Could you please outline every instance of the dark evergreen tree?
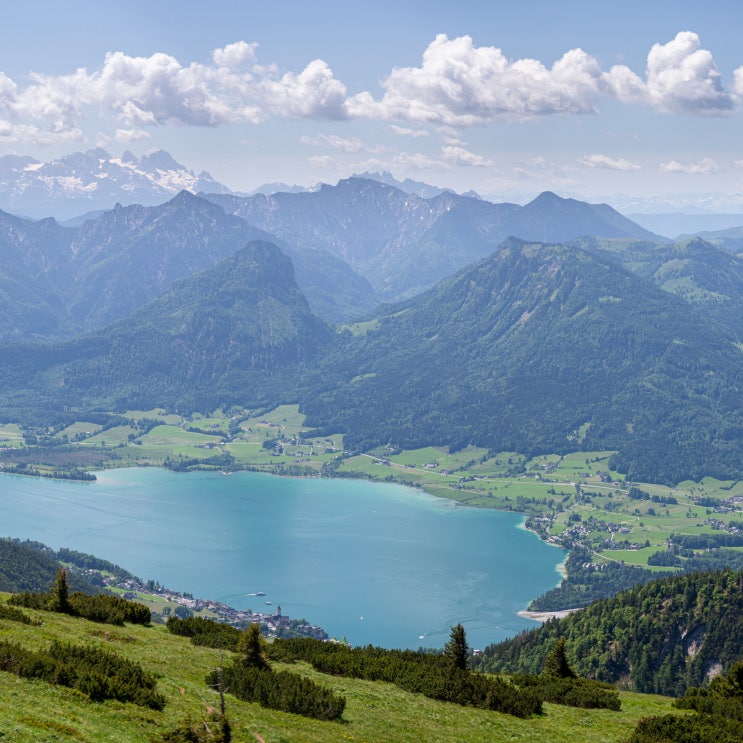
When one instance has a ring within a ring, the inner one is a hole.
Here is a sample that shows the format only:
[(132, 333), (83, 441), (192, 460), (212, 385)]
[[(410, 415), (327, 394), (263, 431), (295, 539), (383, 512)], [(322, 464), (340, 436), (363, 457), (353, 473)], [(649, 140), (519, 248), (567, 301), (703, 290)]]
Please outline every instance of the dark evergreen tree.
[(559, 638), (546, 658), (543, 669), (542, 674), (546, 676), (552, 676), (562, 678), (576, 678), (576, 674), (568, 663), (565, 652), (565, 642), (564, 638)]
[(465, 630), (462, 624), (459, 623), (451, 628), (450, 639), (446, 644), (444, 648), (444, 654), (449, 660), (453, 667), (457, 669), (464, 670), (468, 669), (469, 648), (467, 643)]
[(67, 571), (62, 568), (57, 573), (55, 582), (50, 601), (50, 608), (54, 611), (61, 613), (71, 613), (71, 609), (69, 601), (69, 590), (67, 580)]
[(260, 628), (257, 623), (253, 623), (242, 633), (238, 641), (237, 650), (242, 656), (241, 662), (243, 666), (250, 668), (262, 669), (268, 669), (269, 665), (264, 653), (264, 641), (260, 633)]

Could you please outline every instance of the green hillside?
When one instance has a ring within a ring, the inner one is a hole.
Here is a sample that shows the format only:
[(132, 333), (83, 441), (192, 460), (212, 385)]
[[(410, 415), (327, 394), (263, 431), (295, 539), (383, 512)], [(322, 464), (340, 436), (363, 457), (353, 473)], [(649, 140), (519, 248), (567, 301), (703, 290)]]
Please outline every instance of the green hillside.
[[(93, 702), (79, 692), (33, 680), (20, 679), (10, 673), (0, 672), (0, 738), (18, 743), (73, 741), (110, 741), (114, 743), (156, 741), (188, 720), (197, 724), (208, 719), (208, 708), (219, 710), (219, 694), (205, 685), (206, 674), (231, 659), (223, 651), (192, 645), (187, 638), (169, 634), (164, 626), (105, 626), (62, 615), (23, 610), (42, 623), (36, 627), (0, 618), (0, 633), (4, 641), (11, 641), (32, 649), (43, 649), (55, 640), (100, 648), (141, 664), (145, 671), (157, 676), (157, 692), (165, 697), (163, 711), (115, 701)], [(234, 741), (276, 743), (294, 741), (329, 743), (344, 741), (366, 741), (443, 743), (458, 740), (476, 743), (540, 739), (554, 743), (619, 743), (627, 738), (641, 717), (674, 712), (670, 699), (622, 692), (622, 710), (582, 710), (545, 703), (543, 714), (528, 719), (436, 701), (403, 691), (393, 684), (330, 676), (314, 671), (302, 662), (287, 667), (345, 696), (347, 701), (341, 722), (325, 722), (271, 710), (226, 695), (226, 711), (232, 727)], [(274, 663), (274, 670), (280, 670), (284, 664)]]
[[(271, 243), (253, 242), (217, 265), (176, 283), (174, 288), (130, 317), (68, 344), (6, 347), (1, 365), (6, 371), (3, 385), (20, 408), (39, 409), (48, 399), (57, 411), (64, 405), (115, 408), (145, 406), (156, 400), (165, 405), (208, 410), (229, 396), (250, 390), (251, 400), (280, 399), (286, 382), (327, 343), (332, 332), (324, 322), (312, 314), (304, 297), (295, 284), (292, 263)], [(15, 397), (17, 386), (21, 386), (20, 397)]]
[(685, 302), (612, 263), (578, 249), (511, 240), (496, 253), (403, 305), (396, 305), (343, 336), (337, 351), (322, 358), (316, 378), (309, 377), (301, 405), (308, 422), (324, 431), (346, 433), (346, 447), (364, 452), (381, 445), (410, 449), (436, 444), (457, 449), (471, 444), (493, 451), (518, 451), (528, 455), (586, 450), (618, 450), (610, 465), (633, 480), (674, 482), (725, 473), (738, 478), (742, 472), (737, 451), (743, 445), (739, 387), (740, 353), (731, 336)]
[(541, 627), (485, 649), (477, 666), (484, 671), (538, 673), (547, 652), (557, 638), (564, 638), (567, 657), (578, 674), (614, 683), (640, 691), (680, 695), (687, 687), (704, 685), (713, 675), (727, 672), (736, 661), (743, 659), (743, 571), (726, 570), (721, 572), (703, 572), (657, 580), (595, 603), (562, 619), (548, 622)]
[[(24, 591), (37, 592), (46, 591), (53, 582), (61, 564), (57, 553), (44, 545), (36, 542), (23, 542), (8, 538), (0, 538), (0, 591), (9, 592), (20, 592)], [(70, 578), (72, 590), (93, 594), (99, 593), (101, 588), (85, 580), (82, 576), (73, 574)]]
[[(333, 330), (315, 315), (295, 282), (291, 262), (271, 243), (255, 242), (215, 266), (176, 283), (173, 289), (127, 318), (85, 337), (53, 345), (6, 345), (0, 349), (0, 421), (56, 425), (91, 418), (91, 412), (162, 408), (183, 414), (233, 408), (263, 410), (296, 402), (318, 436), (344, 435), (344, 449), (365, 453), (379, 446), (397, 450), (438, 446), (457, 451), (471, 445), (493, 452), (519, 452), (527, 456), (585, 451), (614, 451), (608, 466), (632, 481), (674, 483), (708, 477), (743, 479), (743, 410), (740, 404), (740, 346), (733, 328), (713, 321), (705, 307), (673, 295), (604, 258), (575, 247), (526, 243), (513, 238), (495, 253), (408, 302), (388, 307), (366, 321)], [(719, 285), (721, 268), (709, 281)]]

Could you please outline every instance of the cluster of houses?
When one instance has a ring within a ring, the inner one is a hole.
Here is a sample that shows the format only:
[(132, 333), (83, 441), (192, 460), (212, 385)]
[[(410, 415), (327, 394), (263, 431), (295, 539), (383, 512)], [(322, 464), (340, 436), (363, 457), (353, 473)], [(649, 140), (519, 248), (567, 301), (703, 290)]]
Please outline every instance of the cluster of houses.
[[(182, 617), (194, 615), (200, 615), (238, 627), (246, 627), (254, 623), (260, 624), (263, 634), (269, 637), (301, 636), (324, 640), (328, 640), (328, 635), (322, 627), (309, 624), (305, 619), (293, 619), (283, 614), (279, 605), (270, 613), (255, 612), (249, 609), (239, 610), (211, 599), (195, 598), (189, 594), (173, 591), (158, 584), (146, 585), (134, 577), (124, 579), (108, 576), (103, 579), (104, 585), (123, 590), (122, 596), (126, 599), (141, 601), (149, 597), (165, 600), (162, 610), (152, 612), (153, 621), (164, 621), (171, 615)], [(98, 571), (76, 569), (76, 572), (89, 578)]]

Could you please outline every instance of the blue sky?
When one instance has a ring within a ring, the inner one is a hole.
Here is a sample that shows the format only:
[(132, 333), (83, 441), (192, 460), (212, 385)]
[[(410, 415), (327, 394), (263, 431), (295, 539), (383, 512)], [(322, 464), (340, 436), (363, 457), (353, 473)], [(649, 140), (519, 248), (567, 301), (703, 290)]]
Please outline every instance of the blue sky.
[(472, 188), (495, 199), (524, 198), (546, 189), (590, 199), (620, 193), (644, 198), (669, 193), (742, 195), (743, 189), (743, 10), (738, 2), (551, 2), (449, 1), (373, 2), (255, 0), (84, 2), (24, 2), (4, 6), (0, 37), (0, 154), (28, 154), (43, 160), (100, 145), (116, 156), (128, 148), (138, 155), (161, 147), (195, 171), (205, 170), (235, 190), (248, 190), (271, 180), (310, 185), (319, 181), (334, 182), (355, 172), (389, 170), (399, 179), (407, 177), (462, 191)]

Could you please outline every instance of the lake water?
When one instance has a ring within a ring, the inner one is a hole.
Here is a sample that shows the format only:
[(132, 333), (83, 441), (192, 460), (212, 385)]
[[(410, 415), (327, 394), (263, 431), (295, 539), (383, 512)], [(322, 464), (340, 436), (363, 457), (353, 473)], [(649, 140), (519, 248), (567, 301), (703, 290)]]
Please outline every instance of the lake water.
[[(516, 615), (536, 596), (555, 585), (560, 578), (557, 568), (566, 554), (520, 527), (523, 516), (469, 508), (402, 486), (347, 479), (288, 479), (253, 473), (176, 473), (154, 468), (112, 470), (98, 473), (98, 482), (83, 483), (0, 475), (0, 535), (39, 540), (54, 548), (68, 547), (114, 561), (145, 580), (152, 578), (170, 588), (242, 608), (271, 612), (278, 604), (289, 617), (303, 617), (354, 644), (373, 644), (388, 647), (443, 647), (452, 625), (462, 621), (472, 648), (500, 641), (536, 624)], [(262, 598), (249, 595), (260, 591), (268, 594)]]

